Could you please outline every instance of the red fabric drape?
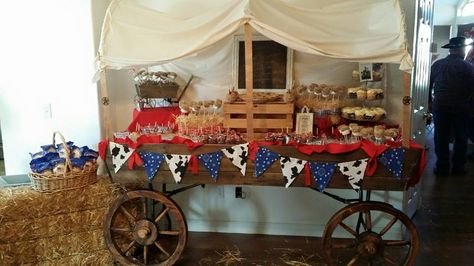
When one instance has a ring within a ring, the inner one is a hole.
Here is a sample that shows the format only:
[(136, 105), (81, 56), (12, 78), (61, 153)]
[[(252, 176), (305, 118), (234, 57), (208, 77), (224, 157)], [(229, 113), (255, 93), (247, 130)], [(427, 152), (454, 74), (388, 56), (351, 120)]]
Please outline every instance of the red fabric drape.
[(136, 131), (137, 124), (143, 127), (149, 125), (162, 125), (167, 126), (169, 122), (170, 124), (175, 122), (175, 116), (182, 114), (179, 107), (161, 107), (159, 108), (154, 108), (146, 109), (139, 111), (135, 109), (133, 111), (133, 119), (127, 129), (130, 133)]

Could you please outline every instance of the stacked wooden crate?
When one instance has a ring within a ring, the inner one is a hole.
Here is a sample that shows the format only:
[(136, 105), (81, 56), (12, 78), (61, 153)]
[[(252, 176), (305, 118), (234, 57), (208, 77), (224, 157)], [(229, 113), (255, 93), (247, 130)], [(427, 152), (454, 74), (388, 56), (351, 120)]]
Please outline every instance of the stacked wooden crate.
[[(293, 125), (294, 103), (285, 103), (254, 103), (251, 110), (253, 117), (250, 119), (254, 129), (254, 136), (256, 140), (263, 139), (264, 133), (269, 132), (292, 131)], [(224, 117), (224, 127), (237, 130), (240, 132), (246, 132), (247, 126), (248, 105), (244, 102), (238, 102), (236, 103), (225, 103), (223, 107)]]

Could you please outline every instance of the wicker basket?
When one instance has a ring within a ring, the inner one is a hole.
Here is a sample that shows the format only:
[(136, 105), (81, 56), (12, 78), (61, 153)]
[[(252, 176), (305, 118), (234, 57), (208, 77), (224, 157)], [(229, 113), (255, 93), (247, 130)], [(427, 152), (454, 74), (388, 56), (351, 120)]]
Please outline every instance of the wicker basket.
[(97, 164), (95, 164), (91, 167), (86, 167), (81, 171), (73, 171), (72, 168), (71, 162), (69, 158), (70, 151), (63, 136), (58, 132), (54, 132), (53, 137), (53, 145), (55, 145), (56, 136), (59, 136), (62, 142), (62, 144), (66, 153), (66, 170), (64, 174), (48, 174), (28, 173), (31, 180), (33, 189), (40, 192), (55, 192), (69, 190), (84, 187), (97, 181)]

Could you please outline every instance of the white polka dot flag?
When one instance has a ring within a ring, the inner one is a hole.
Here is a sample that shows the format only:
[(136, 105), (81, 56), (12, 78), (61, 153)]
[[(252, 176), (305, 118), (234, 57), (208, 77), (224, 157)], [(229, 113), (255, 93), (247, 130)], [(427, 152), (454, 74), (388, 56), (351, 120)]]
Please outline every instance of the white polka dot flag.
[(309, 162), (310, 169), (314, 179), (317, 185), (317, 189), (321, 192), (323, 192), (324, 191), (331, 180), (333, 175), (336, 168), (336, 163), (324, 162)]
[(348, 162), (338, 163), (338, 167), (342, 174), (347, 177), (350, 184), (354, 190), (358, 191), (363, 180), (364, 175), (367, 165), (368, 161), (367, 157), (366, 159), (362, 159)]
[(228, 148), (222, 149), (223, 154), (232, 162), (232, 164), (239, 168), (243, 176), (245, 176), (249, 149), (248, 143), (244, 143), (246, 144), (241, 144), (233, 146)]
[(217, 181), (219, 174), (221, 162), (221, 160), (223, 156), (223, 152), (222, 151), (218, 151), (216, 152), (200, 154), (197, 157), (201, 164), (206, 168), (213, 179), (215, 181)]
[(115, 174), (119, 171), (122, 166), (128, 159), (132, 154), (134, 150), (134, 149), (128, 147), (128, 146), (120, 144), (114, 142), (110, 142), (109, 145), (109, 149), (112, 156), (112, 161)]
[(400, 179), (402, 174), (405, 150), (401, 147), (398, 148), (388, 149), (378, 157), (378, 161), (384, 165), (397, 179)]
[(147, 176), (149, 181), (152, 181), (155, 175), (159, 169), (162, 163), (165, 159), (163, 154), (156, 153), (150, 152), (139, 152), (140, 157), (143, 161), (143, 165), (145, 168)]
[(176, 183), (180, 183), (185, 172), (191, 157), (191, 155), (166, 154), (165, 157), (167, 163), (171, 172)]
[(285, 181), (285, 187), (288, 188), (299, 175), (304, 168), (304, 167), (307, 162), (307, 161), (300, 159), (282, 156), (280, 158), (280, 164), (283, 176)]
[(280, 155), (264, 147), (259, 147), (255, 159), (255, 177), (258, 177), (262, 175), (280, 156)]

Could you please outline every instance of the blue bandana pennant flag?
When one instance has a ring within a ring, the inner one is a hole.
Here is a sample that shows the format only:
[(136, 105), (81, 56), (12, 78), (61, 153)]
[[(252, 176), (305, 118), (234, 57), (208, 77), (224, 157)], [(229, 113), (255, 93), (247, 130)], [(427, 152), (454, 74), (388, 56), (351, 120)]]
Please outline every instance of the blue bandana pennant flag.
[(397, 179), (400, 179), (402, 174), (405, 150), (401, 147), (397, 148), (395, 148), (386, 150), (386, 151), (379, 156), (378, 161), (384, 165)]
[(162, 163), (165, 159), (164, 155), (162, 154), (150, 152), (141, 152), (140, 150), (139, 154), (142, 160), (143, 160), (143, 164), (145, 168), (147, 176), (149, 181), (152, 181), (156, 173), (159, 169)]
[(314, 179), (317, 185), (317, 189), (321, 192), (323, 192), (324, 191), (331, 180), (337, 165), (336, 163), (324, 162), (309, 162), (310, 169)]
[(218, 152), (199, 154), (197, 157), (199, 160), (204, 166), (208, 171), (214, 181), (217, 181), (219, 173), (221, 162), (221, 160), (223, 156), (223, 152), (221, 151), (216, 151)]
[(255, 177), (259, 177), (261, 175), (278, 159), (280, 155), (268, 149), (263, 147), (259, 147), (255, 160), (255, 174), (254, 172)]

